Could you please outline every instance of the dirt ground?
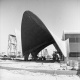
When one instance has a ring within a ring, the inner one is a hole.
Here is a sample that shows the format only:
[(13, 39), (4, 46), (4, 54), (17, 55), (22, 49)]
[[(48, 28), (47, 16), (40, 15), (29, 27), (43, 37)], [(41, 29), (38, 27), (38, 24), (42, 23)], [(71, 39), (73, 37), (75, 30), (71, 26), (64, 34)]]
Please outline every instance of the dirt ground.
[(20, 62), (9, 60), (0, 60), (0, 80), (15, 80), (13, 79), (18, 80), (80, 80), (80, 77), (77, 75), (75, 74), (78, 72), (74, 71), (66, 70), (61, 70), (60, 68), (60, 64), (58, 63), (44, 63), (30, 62)]

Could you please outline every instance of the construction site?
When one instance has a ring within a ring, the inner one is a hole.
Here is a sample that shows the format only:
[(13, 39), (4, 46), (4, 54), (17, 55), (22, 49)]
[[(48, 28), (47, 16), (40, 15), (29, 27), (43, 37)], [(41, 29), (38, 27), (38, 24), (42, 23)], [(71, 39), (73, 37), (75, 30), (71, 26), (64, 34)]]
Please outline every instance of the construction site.
[(54, 0), (49, 2), (48, 0), (46, 1), (38, 1), (34, 0), (34, 3), (32, 0), (32, 2), (27, 0), (25, 1), (19, 1), (17, 0), (16, 2), (12, 0), (12, 2), (10, 1), (6, 2), (5, 0), (1, 0), (0, 11), (1, 15), (0, 13), (1, 20), (0, 18), (0, 80), (15, 80), (13, 79), (20, 80), (50, 80), (64, 80), (62, 79), (69, 80), (80, 80), (80, 29), (80, 17), (79, 12), (80, 14), (80, 5), (79, 7), (80, 1), (70, 1), (64, 0), (66, 1), (61, 0), (56, 1)]

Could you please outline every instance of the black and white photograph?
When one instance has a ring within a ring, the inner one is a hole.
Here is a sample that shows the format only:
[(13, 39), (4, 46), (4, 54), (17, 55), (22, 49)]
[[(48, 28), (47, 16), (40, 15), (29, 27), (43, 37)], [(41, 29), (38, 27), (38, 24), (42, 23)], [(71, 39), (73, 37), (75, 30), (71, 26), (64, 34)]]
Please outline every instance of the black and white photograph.
[(46, 80), (80, 80), (80, 0), (0, 0), (0, 80)]

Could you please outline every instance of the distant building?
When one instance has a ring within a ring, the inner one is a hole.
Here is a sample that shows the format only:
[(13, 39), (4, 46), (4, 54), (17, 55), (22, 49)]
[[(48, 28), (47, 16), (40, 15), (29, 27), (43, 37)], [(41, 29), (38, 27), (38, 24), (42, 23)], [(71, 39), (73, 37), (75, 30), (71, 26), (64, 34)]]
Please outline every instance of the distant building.
[(65, 31), (63, 33), (62, 40), (66, 40), (69, 39), (68, 53), (67, 54), (68, 59), (75, 60), (80, 60), (80, 32), (76, 32), (72, 31), (71, 32)]

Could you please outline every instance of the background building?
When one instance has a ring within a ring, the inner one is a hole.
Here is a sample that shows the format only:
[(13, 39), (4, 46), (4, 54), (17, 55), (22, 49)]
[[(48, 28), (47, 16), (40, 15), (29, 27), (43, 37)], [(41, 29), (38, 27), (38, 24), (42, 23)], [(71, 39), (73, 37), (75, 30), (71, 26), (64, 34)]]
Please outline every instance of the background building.
[[(72, 31), (68, 32), (70, 31), (64, 31), (63, 34), (62, 39), (65, 40), (69, 39), (69, 41), (68, 50), (66, 51), (68, 51), (67, 54), (68, 59), (75, 60), (73, 59), (78, 60), (80, 60), (80, 32)], [(67, 42), (67, 44), (68, 44), (68, 43)]]

